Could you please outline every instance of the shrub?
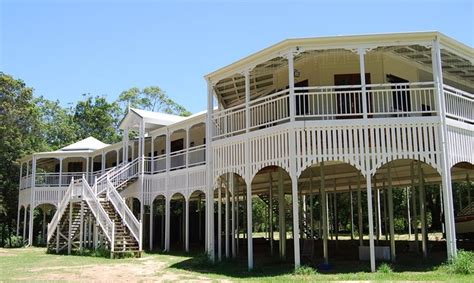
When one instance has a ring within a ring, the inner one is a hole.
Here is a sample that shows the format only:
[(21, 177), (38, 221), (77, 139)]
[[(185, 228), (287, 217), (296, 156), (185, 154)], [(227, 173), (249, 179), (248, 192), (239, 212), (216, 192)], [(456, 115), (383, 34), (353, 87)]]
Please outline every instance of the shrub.
[(392, 273), (393, 271), (393, 270), (390, 264), (384, 263), (383, 263), (378, 267), (377, 272), (380, 273), (386, 273), (384, 274)]
[(313, 268), (309, 266), (304, 265), (295, 269), (294, 274), (297, 275), (305, 276), (309, 276), (317, 274), (317, 271)]
[(124, 259), (127, 258), (133, 258), (135, 257), (135, 253), (134, 253), (130, 251), (125, 251), (127, 252), (119, 253), (114, 254), (114, 258)]
[(96, 249), (89, 249), (85, 248), (81, 250), (73, 250), (70, 254), (82, 256), (99, 257), (110, 258), (110, 251), (104, 248), (100, 247)]
[(467, 275), (470, 274), (474, 274), (474, 252), (465, 251), (463, 250), (459, 250), (456, 258), (447, 264), (447, 269), (449, 273), (458, 274), (463, 274)]
[(4, 247), (7, 248), (19, 248), (24, 246), (24, 242), (22, 237), (20, 236), (11, 236), (9, 240), (8, 238)]
[(99, 257), (110, 258), (110, 251), (104, 248), (100, 247), (92, 251), (92, 254), (91, 252), (90, 256), (95, 257)]

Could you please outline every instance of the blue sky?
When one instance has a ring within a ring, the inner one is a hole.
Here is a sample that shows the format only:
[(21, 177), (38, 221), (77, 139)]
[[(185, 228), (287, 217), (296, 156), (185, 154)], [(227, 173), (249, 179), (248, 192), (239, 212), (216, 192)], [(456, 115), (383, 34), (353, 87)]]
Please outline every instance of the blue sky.
[(206, 84), (202, 76), (206, 74), (286, 38), (354, 34), (438, 30), (470, 46), (474, 45), (474, 0), (418, 1), (413, 0), (371, 1), (279, 1), (210, 1), (166, 1), (84, 0), (80, 1), (0, 0), (0, 70), (22, 79), (30, 86), (35, 87), (35, 94), (54, 100), (59, 99), (63, 106), (81, 99), (81, 94), (105, 95), (113, 101), (122, 91), (132, 87), (160, 86), (174, 99), (193, 112), (206, 109)]

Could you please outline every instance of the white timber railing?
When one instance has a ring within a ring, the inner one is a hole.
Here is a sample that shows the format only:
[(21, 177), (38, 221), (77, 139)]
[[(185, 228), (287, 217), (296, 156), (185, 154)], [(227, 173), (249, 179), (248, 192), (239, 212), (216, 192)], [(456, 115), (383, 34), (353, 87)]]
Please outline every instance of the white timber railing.
[(170, 169), (176, 169), (185, 168), (186, 166), (186, 149), (182, 149), (182, 150), (175, 151), (170, 153)]
[(94, 192), (99, 195), (107, 190), (108, 186), (108, 179), (114, 184), (115, 188), (119, 187), (121, 185), (126, 182), (130, 179), (138, 176), (139, 172), (139, 164), (140, 158), (137, 158), (131, 162), (122, 164), (110, 170), (95, 180), (93, 187)]
[(269, 126), (275, 123), (281, 122), (289, 119), (290, 115), (289, 110), (289, 90), (285, 89), (276, 93), (256, 99), (250, 102), (250, 108), (249, 106), (250, 116), (250, 128), (252, 129)]
[[(60, 203), (58, 205), (56, 212), (47, 227), (47, 242), (49, 242), (60, 221), (61, 218), (69, 202), (72, 197), (74, 187), (75, 187), (74, 183), (74, 179), (72, 179), (66, 192)], [(59, 237), (59, 235), (56, 236)]]
[(122, 197), (120, 195), (117, 190), (121, 185), (133, 178), (138, 177), (141, 158), (137, 158), (130, 162), (122, 164), (114, 168), (103, 175), (96, 179), (94, 186), (94, 190), (91, 189), (91, 193), (93, 191), (96, 198), (100, 195), (105, 192), (107, 198), (112, 204), (124, 223), (128, 228), (133, 236), (139, 244), (141, 251), (142, 249), (142, 243), (140, 239), (142, 238), (142, 223), (138, 221), (126, 204)]
[(474, 124), (474, 95), (457, 89), (449, 86), (444, 85), (444, 91), (446, 107), (446, 117), (450, 118), (471, 124)]
[(110, 247), (112, 252), (114, 251), (115, 229), (114, 224), (107, 213), (104, 209), (85, 178), (82, 178), (82, 197), (87, 203), (97, 222), (103, 231), (110, 243)]
[(205, 144), (201, 145), (200, 145), (192, 147), (188, 149), (188, 167), (191, 166), (195, 166), (205, 164), (206, 146)]
[(224, 110), (212, 113), (213, 129), (213, 136), (217, 137), (226, 136), (230, 136), (239, 134), (245, 132), (246, 128), (246, 119), (245, 115), (246, 111), (245, 105), (238, 105)]
[[(421, 116), (429, 116), (436, 115), (436, 100), (434, 94), (434, 86), (432, 82), (421, 82), (418, 83), (376, 84), (366, 85), (367, 114), (369, 118), (412, 117)], [(362, 118), (363, 114), (363, 97), (360, 85), (353, 85), (349, 86), (309, 87), (295, 88), (296, 102), (296, 117), (304, 117), (326, 119), (339, 119)]]
[[(295, 96), (295, 120), (321, 120), (360, 119), (367, 115), (368, 119), (433, 116), (439, 115), (434, 82), (413, 82), (409, 83), (397, 83), (369, 84), (365, 86), (367, 96), (363, 98), (362, 85), (294, 87)], [(243, 104), (212, 113), (213, 140), (232, 136), (246, 132), (246, 111), (249, 111), (249, 130), (252, 131), (277, 125), (290, 120), (290, 100), (289, 90), (285, 89), (270, 95), (251, 100), (247, 108)], [(447, 117), (471, 124), (474, 123), (474, 95), (445, 85), (444, 93), (446, 100)], [(365, 98), (368, 110), (364, 114), (363, 103)]]
[(30, 175), (26, 176), (23, 176), (20, 180), (20, 189), (22, 189), (31, 188), (32, 182), (32, 176)]
[(437, 114), (436, 104), (436, 100), (433, 83), (429, 82), (419, 82), (417, 83), (378, 84), (372, 84), (367, 86), (368, 102), (368, 112), (369, 118), (405, 117), (428, 116), (433, 116)]
[(166, 171), (166, 154), (162, 154), (157, 156), (151, 157), (145, 157), (145, 168), (144, 173), (147, 174), (152, 174), (164, 172)]
[(141, 158), (140, 159), (139, 157), (134, 160), (129, 163), (128, 163), (109, 174), (108, 173), (106, 177), (114, 186), (114, 188), (118, 188), (129, 180), (133, 178), (138, 177)]
[(139, 250), (142, 250), (142, 240), (141, 242), (142, 234), (142, 222), (137, 220), (132, 211), (128, 207), (123, 199), (117, 191), (116, 188), (109, 178), (107, 178), (108, 186), (107, 193), (107, 197), (114, 207), (120, 216), (123, 222), (128, 228), (133, 236), (139, 244)]
[(70, 183), (73, 178), (76, 179), (81, 179), (83, 175), (87, 174), (87, 172), (65, 172), (61, 173), (36, 173), (35, 182), (34, 186), (37, 187), (49, 187), (66, 186)]
[(58, 208), (47, 228), (48, 229), (47, 240), (49, 242), (71, 200), (75, 198), (79, 198), (85, 200), (92, 212), (96, 220), (111, 244), (111, 249), (113, 252), (114, 242), (114, 223), (110, 219), (93, 192), (84, 176), (82, 179), (76, 180), (72, 179), (70, 184), (64, 196), (58, 206)]
[[(206, 144), (194, 146), (170, 153), (170, 170), (174, 170), (192, 167), (205, 164), (205, 160)], [(166, 165), (166, 161), (167, 155), (163, 154), (158, 156), (152, 157), (145, 157), (145, 163), (144, 174), (153, 174), (165, 172), (167, 170)]]

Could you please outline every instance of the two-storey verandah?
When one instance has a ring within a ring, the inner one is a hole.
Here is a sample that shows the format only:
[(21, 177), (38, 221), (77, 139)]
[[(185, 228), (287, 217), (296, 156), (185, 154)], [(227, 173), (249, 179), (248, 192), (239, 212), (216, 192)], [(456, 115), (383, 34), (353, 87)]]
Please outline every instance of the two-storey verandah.
[[(140, 161), (140, 176), (137, 181), (124, 188), (120, 193), (127, 200), (130, 207), (137, 212), (136, 217), (141, 220), (148, 221), (145, 229), (151, 230), (145, 236), (151, 250), (155, 241), (148, 239), (154, 237), (152, 229), (159, 230), (156, 234), (164, 234), (165, 229), (153, 228), (153, 201), (162, 197), (169, 201), (179, 195), (185, 195), (187, 205), (196, 206), (197, 200), (204, 199), (205, 181), (205, 113), (198, 113), (187, 118), (160, 113), (155, 113), (131, 108), (120, 125), (125, 133), (123, 142), (107, 145), (91, 137), (55, 151), (35, 153), (19, 160), (21, 171), (19, 197), (17, 234), (22, 235), (32, 246), (34, 237), (33, 228), (33, 211), (37, 208), (48, 212), (49, 216), (43, 213), (41, 236), (45, 238), (46, 222), (50, 221), (52, 213), (61, 201), (72, 179), (80, 179), (84, 177), (91, 185), (98, 178), (117, 166)], [(200, 229), (204, 232), (204, 213), (197, 221), (201, 222)], [(194, 222), (195, 215), (191, 212), (191, 225), (196, 226)], [(144, 125), (143, 132), (140, 132), (140, 125)], [(150, 217), (144, 218), (145, 213), (150, 213)], [(134, 201), (140, 205), (133, 207)], [(190, 182), (183, 183), (188, 177)], [(185, 218), (184, 212), (180, 217)]]
[[(142, 175), (135, 184), (123, 191), (122, 195), (126, 198), (135, 198), (140, 202), (139, 219), (146, 221), (146, 235), (148, 242), (147, 247), (151, 250), (158, 247), (162, 250), (170, 251), (172, 246), (180, 245), (183, 250), (189, 251), (190, 242), (203, 242), (206, 222), (205, 214), (201, 212), (206, 193), (206, 155), (205, 112), (197, 113), (188, 117), (174, 117), (172, 122), (165, 125), (155, 119), (157, 116), (162, 117), (161, 113), (132, 109), (122, 122), (121, 127), (125, 136), (131, 131), (136, 131), (138, 140), (137, 144), (138, 156), (143, 156), (140, 171)], [(176, 202), (181, 202), (182, 208), (178, 216), (172, 213), (171, 206), (177, 206)], [(194, 227), (199, 231), (198, 238), (190, 237), (190, 227)], [(178, 221), (181, 225), (171, 225), (172, 220)], [(190, 206), (196, 209), (190, 212)]]
[[(208, 162), (208, 184), (215, 184), (207, 190), (224, 186), (221, 179), (230, 180), (228, 173), (236, 174), (245, 186), (241, 193), (246, 200), (246, 207), (252, 207), (252, 197), (259, 192), (253, 182), (263, 174), (268, 179), (266, 189), (268, 196), (277, 185), (274, 180), (283, 179), (268, 173), (268, 168), (280, 168), (288, 178), (288, 194), (292, 196), (292, 212), (295, 267), (300, 265), (300, 222), (298, 194), (308, 195), (307, 175), (319, 176), (320, 197), (323, 204), (322, 231), (324, 258), (327, 263), (327, 204), (326, 191), (330, 182), (335, 191), (347, 191), (356, 188), (366, 190), (371, 269), (375, 271), (374, 209), (372, 192), (375, 187), (385, 187), (390, 196), (393, 186), (409, 186), (422, 192), (419, 197), (422, 201), (424, 196), (421, 188), (428, 182), (441, 184), (448, 258), (456, 256), (456, 248), (451, 181), (457, 178), (464, 179), (472, 173), (473, 158), (474, 88), (473, 52), (471, 48), (435, 32), (420, 33), (286, 40), (208, 75), (208, 124)], [(252, 214), (250, 209), (246, 211), (248, 267), (253, 269)], [(393, 224), (391, 220), (391, 258), (395, 259)], [(348, 171), (345, 176), (324, 174), (328, 165), (333, 172)], [(451, 168), (462, 161), (470, 164), (452, 170), (460, 175), (451, 174)], [(208, 237), (208, 246), (213, 257), (214, 237)], [(218, 257), (222, 252), (221, 237), (217, 237)], [(218, 231), (222, 231), (221, 213), (218, 213)], [(212, 208), (208, 212), (209, 222), (214, 223)], [(214, 225), (208, 225), (209, 233), (214, 235)], [(425, 239), (422, 251), (427, 252)], [(218, 198), (223, 197), (219, 188)], [(216, 102), (218, 110), (213, 111)], [(393, 207), (388, 200), (388, 208)]]
[[(55, 151), (36, 153), (26, 156), (19, 160), (20, 166), (20, 175), (17, 229), (17, 234), (20, 234), (20, 220), (23, 215), (23, 220), (22, 235), (24, 239), (28, 238), (28, 243), (33, 245), (33, 212), (35, 208), (40, 207), (43, 216), (41, 233), (43, 241), (45, 240), (46, 226), (46, 214), (49, 214), (48, 221), (57, 207), (72, 179), (79, 179), (84, 176), (87, 180), (91, 180), (96, 176), (100, 176), (107, 168), (104, 160), (102, 168), (94, 171), (92, 154), (102, 152), (105, 157), (110, 146), (94, 138), (90, 137), (83, 140), (67, 146)], [(119, 161), (107, 159), (108, 163), (111, 164)], [(27, 214), (29, 224), (27, 229)]]

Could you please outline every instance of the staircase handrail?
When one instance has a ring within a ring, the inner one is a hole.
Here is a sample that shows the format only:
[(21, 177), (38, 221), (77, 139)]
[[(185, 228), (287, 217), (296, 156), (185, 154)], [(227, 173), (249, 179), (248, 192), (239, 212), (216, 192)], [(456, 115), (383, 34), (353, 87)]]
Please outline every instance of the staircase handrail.
[(102, 175), (97, 178), (97, 181), (100, 181), (106, 179), (107, 174), (109, 176), (113, 175), (115, 171), (119, 170), (124, 167), (128, 165), (130, 163), (126, 162), (124, 162), (120, 164), (111, 168)]
[(47, 227), (47, 242), (49, 242), (51, 238), (54, 233), (53, 233), (59, 223), (60, 220), (71, 198), (73, 192), (74, 184), (74, 176), (71, 180), (71, 181), (67, 190), (66, 191), (64, 196), (58, 205), (56, 212)]
[(129, 208), (112, 183), (109, 178), (107, 178), (108, 184), (107, 196), (109, 200), (112, 204), (124, 223), (130, 231), (133, 236), (139, 244), (139, 249), (142, 250), (141, 236), (142, 226), (141, 221), (138, 221), (131, 210)]
[(114, 172), (114, 174), (109, 175), (109, 178), (108, 178), (113, 185), (115, 189), (116, 189), (126, 182), (132, 178), (137, 177), (140, 172), (139, 171), (139, 163), (142, 159), (139, 157), (129, 163), (124, 167)]
[(85, 178), (83, 176), (82, 183), (83, 187), (82, 194), (83, 198), (87, 203), (97, 222), (104, 232), (111, 245), (111, 249), (113, 252), (114, 234), (115, 229), (114, 224), (102, 206), (99, 200), (95, 194)]
[[(113, 167), (107, 171), (103, 174), (96, 178), (95, 177), (94, 183), (92, 187), (93, 191), (98, 195), (103, 192), (105, 191), (107, 183), (106, 180), (107, 176), (108, 176), (112, 175), (115, 171), (127, 165), (127, 163), (123, 163), (119, 165), (114, 167)], [(99, 192), (98, 190), (98, 186), (99, 184), (103, 184), (103, 185)]]
[[(129, 179), (137, 175), (138, 173), (138, 163), (141, 159), (138, 157), (130, 162), (121, 164), (121, 165), (115, 167), (99, 177), (94, 183), (93, 187), (93, 191), (98, 195), (104, 192), (107, 188), (107, 179), (111, 180), (112, 184), (114, 184), (116, 188)], [(99, 190), (99, 184), (102, 184), (102, 186)], [(119, 177), (124, 177), (120, 179)]]

